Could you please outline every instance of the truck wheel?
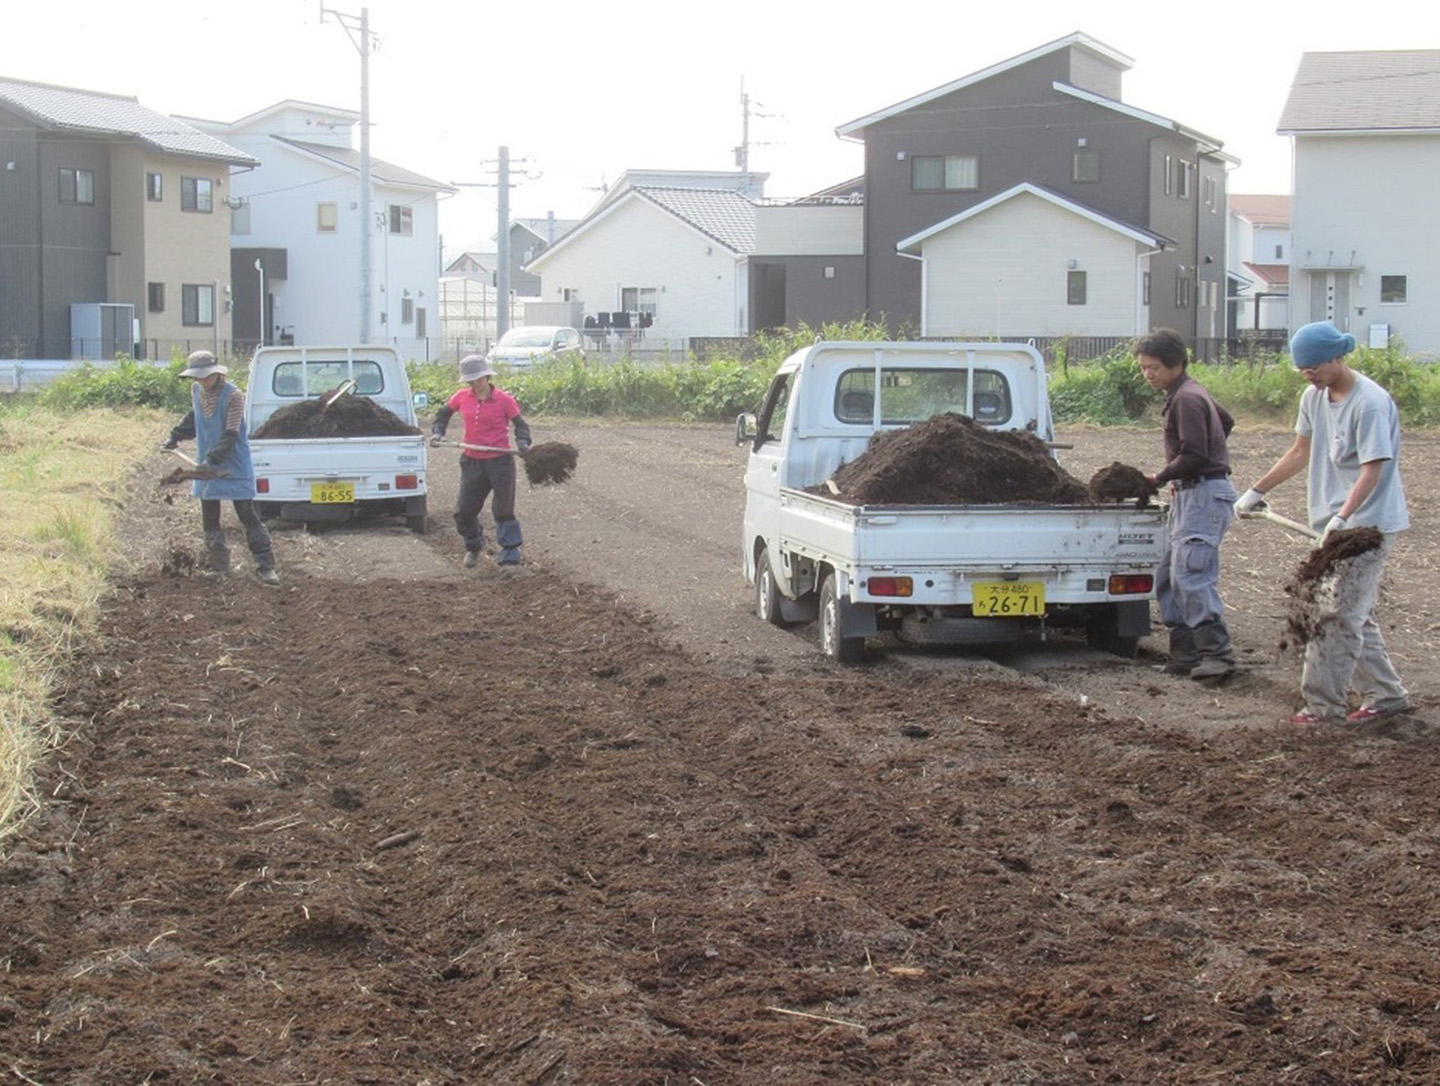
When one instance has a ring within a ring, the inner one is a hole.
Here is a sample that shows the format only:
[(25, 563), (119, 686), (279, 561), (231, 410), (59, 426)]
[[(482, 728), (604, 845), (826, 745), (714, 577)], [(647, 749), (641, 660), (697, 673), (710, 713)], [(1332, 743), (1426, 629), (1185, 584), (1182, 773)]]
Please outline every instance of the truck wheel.
[(770, 564), (767, 548), (762, 547), (757, 559), (755, 576), (756, 614), (761, 620), (776, 626), (784, 626), (779, 593)]
[(844, 664), (857, 664), (864, 658), (864, 637), (846, 637), (841, 635), (840, 600), (836, 577), (832, 572), (824, 580), (821, 591), (819, 609), (819, 632), (822, 651), (834, 661)]

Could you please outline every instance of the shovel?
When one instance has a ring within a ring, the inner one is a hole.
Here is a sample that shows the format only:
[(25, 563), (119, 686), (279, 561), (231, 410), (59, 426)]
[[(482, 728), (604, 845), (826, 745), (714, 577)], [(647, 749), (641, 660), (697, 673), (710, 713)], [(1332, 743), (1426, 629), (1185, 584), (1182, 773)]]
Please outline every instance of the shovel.
[(324, 397), (319, 410), (321, 414), (342, 396), (353, 391), (356, 387), (356, 382), (352, 379), (347, 379)]
[(172, 449), (171, 452), (192, 467), (193, 471), (186, 473), (200, 479), (224, 477), (228, 473), (224, 470), (214, 468), (208, 465), (202, 465), (178, 449)]
[(438, 444), (447, 447), (457, 447), (468, 450), (492, 452), (510, 454), (514, 454), (517, 450), (510, 448), (505, 448), (445, 440)]
[(1243, 519), (1261, 519), (1268, 520), (1279, 525), (1312, 541), (1319, 540), (1323, 535), (1306, 525), (1283, 516), (1271, 510), (1267, 503), (1262, 503), (1253, 510), (1239, 514)]

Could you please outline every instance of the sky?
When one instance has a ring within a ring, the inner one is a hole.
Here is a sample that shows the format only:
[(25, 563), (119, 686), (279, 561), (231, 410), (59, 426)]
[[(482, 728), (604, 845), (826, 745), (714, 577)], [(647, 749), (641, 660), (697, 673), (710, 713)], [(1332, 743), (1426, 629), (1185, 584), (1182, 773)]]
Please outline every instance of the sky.
[(1114, 0), (985, 3), (963, 0), (895, 0), (883, 5), (803, 0), (731, 0), (724, 4), (550, 0), (543, 4), (415, 0), (265, 0), (215, 4), (182, 0), (68, 0), (64, 3), (28, 2), (8, 10), (0, 76), (130, 96), (159, 113), (231, 122), (286, 99), (360, 110), (361, 62), (357, 28), (366, 12), (372, 37), (369, 78), (372, 156), (462, 188), (441, 204), (440, 223), (447, 260), (465, 250), (493, 250), (497, 223), (496, 164), (503, 145), (511, 158), (510, 216), (580, 218), (626, 169), (734, 170), (743, 128), (742, 94), (750, 99), (749, 169), (768, 174), (767, 197), (800, 196), (862, 173), (862, 146), (835, 136), (838, 126), (1078, 31), (1133, 59), (1122, 83), (1123, 101), (1216, 138), (1241, 164), (1230, 177), (1231, 193), (1290, 192), (1290, 142), (1274, 133), (1302, 52), (1440, 48), (1440, 7), (1388, 5), (1378, 18), (1365, 18), (1352, 0), (1192, 5)]

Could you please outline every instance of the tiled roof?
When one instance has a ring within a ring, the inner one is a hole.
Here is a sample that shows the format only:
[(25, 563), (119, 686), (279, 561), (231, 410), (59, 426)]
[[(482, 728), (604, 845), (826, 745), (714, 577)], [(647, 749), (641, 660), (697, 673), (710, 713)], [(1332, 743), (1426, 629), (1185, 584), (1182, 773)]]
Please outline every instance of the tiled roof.
[(755, 251), (755, 202), (736, 191), (719, 189), (674, 188), (654, 186), (636, 186), (633, 191), (682, 219), (700, 231), (738, 254), (749, 255)]
[[(430, 188), (447, 192), (457, 191), (451, 186), (371, 156), (370, 166), (372, 179), (386, 183)], [(360, 153), (356, 149), (308, 142), (280, 136), (272, 136), (276, 141), (325, 159), (345, 168), (359, 171), (361, 163)]]
[(1391, 51), (1311, 53), (1303, 54), (1278, 126), (1280, 134), (1332, 131), (1356, 131), (1440, 129), (1440, 50), (1401, 50)]
[(1258, 278), (1264, 280), (1269, 286), (1288, 286), (1289, 280), (1289, 266), (1285, 264), (1242, 262), (1242, 267)]
[(1289, 225), (1291, 218), (1291, 195), (1257, 194), (1233, 194), (1229, 196), (1230, 211), (1243, 216), (1254, 225)]
[(46, 130), (72, 132), (135, 140), (165, 153), (210, 159), (236, 164), (253, 164), (255, 160), (247, 154), (179, 120), (144, 107), (133, 98), (0, 78), (0, 103)]

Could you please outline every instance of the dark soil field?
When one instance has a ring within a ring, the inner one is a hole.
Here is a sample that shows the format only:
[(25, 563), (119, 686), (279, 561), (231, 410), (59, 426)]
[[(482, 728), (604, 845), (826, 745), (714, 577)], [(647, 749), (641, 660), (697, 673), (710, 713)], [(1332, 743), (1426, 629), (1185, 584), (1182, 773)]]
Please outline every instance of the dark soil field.
[[(1361, 728), (1291, 729), (1299, 666), (1286, 641), (1286, 582), (1309, 550), (1274, 524), (1239, 523), (1226, 541), (1224, 590), (1246, 671), (1218, 689), (1162, 674), (1158, 637), (1129, 662), (1062, 639), (999, 653), (918, 651), (877, 639), (858, 669), (822, 659), (810, 630), (776, 630), (753, 617), (739, 557), (742, 457), (723, 428), (552, 424), (536, 432), (579, 449), (573, 478), (519, 494), (527, 563), (518, 573), (464, 569), (448, 515), (456, 479), (453, 450), (431, 450), (431, 532), (422, 538), (391, 522), (312, 533), (277, 526), (278, 590), (241, 575), (211, 583), (174, 558), (198, 545), (199, 513), (158, 456), (136, 479), (124, 513), (123, 560), (98, 638), (64, 675), (58, 707), (74, 733), (38, 782), (42, 802), (0, 859), (0, 1077), (23, 1084), (580, 1083), (591, 1084), (1432, 1083), (1440, 1080), (1440, 843), (1436, 539), (1440, 438), (1408, 437), (1404, 465), (1416, 525), (1391, 562), (1382, 617), (1417, 712)], [(1158, 433), (1070, 433), (1066, 468), (1081, 481), (1114, 462), (1157, 468)], [(1259, 475), (1289, 437), (1241, 433), (1231, 441), (1241, 485)], [(1274, 496), (1299, 513), (1299, 481)]]

